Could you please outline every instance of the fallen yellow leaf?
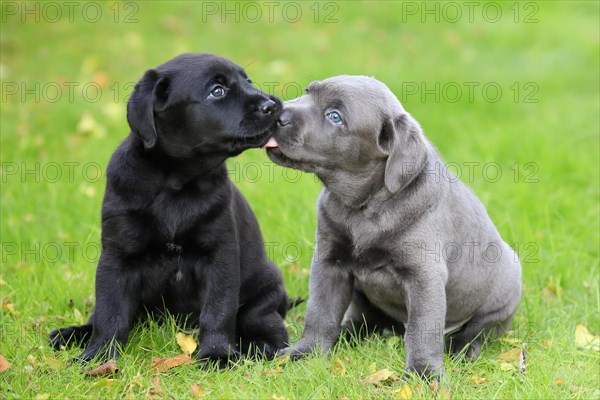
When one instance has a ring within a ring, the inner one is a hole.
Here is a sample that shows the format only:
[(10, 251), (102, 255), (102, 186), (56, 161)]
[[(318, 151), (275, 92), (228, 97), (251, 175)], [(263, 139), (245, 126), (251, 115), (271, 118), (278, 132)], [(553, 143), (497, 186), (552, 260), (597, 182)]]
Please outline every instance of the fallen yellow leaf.
[(452, 397), (452, 391), (450, 388), (444, 387), (442, 389), (441, 387), (439, 398), (441, 400), (450, 400)]
[(516, 370), (516, 366), (512, 363), (502, 362), (500, 365), (500, 369), (503, 371), (511, 371)]
[(49, 393), (44, 393), (40, 394), (37, 394), (35, 397), (36, 400), (45, 400), (49, 399), (50, 395)]
[(508, 362), (516, 362), (519, 360), (520, 354), (520, 349), (516, 348), (518, 349), (512, 349), (503, 353), (499, 354), (497, 358), (499, 361)]
[(488, 381), (487, 378), (480, 377), (476, 375), (472, 375), (474, 376), (471, 376), (470, 381), (475, 384), (484, 384)]
[(564, 379), (562, 378), (558, 378), (555, 380), (555, 384), (557, 385), (561, 385), (564, 384)]
[(592, 335), (589, 331), (582, 323), (577, 325), (575, 332), (575, 344), (579, 347), (585, 349), (600, 351), (600, 336)]
[(104, 378), (99, 380), (93, 385), (96, 387), (98, 387), (103, 388), (112, 386), (117, 380), (116, 379), (108, 378)]
[(26, 357), (28, 363), (33, 367), (37, 366), (36, 365), (36, 361), (34, 356), (30, 354)]
[(52, 370), (57, 370), (65, 364), (60, 360), (54, 357), (50, 356), (43, 356), (41, 362), (41, 364), (48, 368)]
[(275, 359), (277, 365), (281, 366), (287, 364), (290, 360), (290, 356), (288, 355), (284, 355), (286, 356), (277, 356)]
[(398, 381), (399, 377), (391, 371), (387, 369), (382, 369), (366, 377), (364, 380), (365, 383), (377, 384), (376, 385), (386, 381)]
[(334, 362), (333, 368), (335, 372), (339, 375), (343, 375), (346, 373), (346, 369), (342, 361), (338, 358), (336, 358)]
[(265, 368), (263, 372), (264, 372), (265, 376), (276, 377), (278, 377), (283, 371), (282, 367), (280, 366), (276, 366), (276, 367), (271, 369)]
[(8, 300), (3, 300), (2, 303), (2, 309), (8, 310), (7, 311), (11, 314), (16, 314), (14, 307), (14, 304), (9, 303)]
[(514, 345), (521, 345), (521, 340), (517, 338), (501, 338), (500, 340), (506, 343)]
[(190, 385), (190, 391), (192, 395), (192, 397), (197, 398), (202, 398), (204, 395), (203, 391), (200, 385), (196, 383), (194, 383)]
[(412, 398), (412, 391), (410, 387), (410, 386), (405, 384), (399, 389), (395, 391), (397, 399), (407, 400)]
[(197, 343), (191, 335), (187, 335), (181, 332), (180, 332), (176, 334), (176, 340), (181, 349), (185, 354), (190, 355), (195, 351), (197, 347)]

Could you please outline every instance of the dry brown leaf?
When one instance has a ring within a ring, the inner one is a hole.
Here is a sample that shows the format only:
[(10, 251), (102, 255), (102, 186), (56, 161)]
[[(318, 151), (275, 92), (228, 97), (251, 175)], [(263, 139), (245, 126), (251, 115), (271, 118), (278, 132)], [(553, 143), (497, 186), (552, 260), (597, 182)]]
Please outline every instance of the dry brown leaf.
[(555, 383), (555, 384), (560, 386), (560, 385), (564, 384), (564, 379), (562, 378), (556, 378)]
[(579, 347), (584, 349), (600, 351), (600, 336), (596, 335), (592, 335), (589, 331), (583, 324), (579, 323), (576, 328), (575, 333), (575, 344)]
[(383, 382), (390, 381), (398, 381), (399, 377), (391, 371), (387, 369), (382, 369), (364, 378), (363, 382), (377, 385)]
[(0, 373), (5, 371), (12, 367), (11, 366), (11, 365), (1, 353), (0, 355)]
[(394, 391), (395, 395), (396, 393), (396, 398), (404, 400), (407, 400), (412, 398), (412, 390), (411, 390), (410, 386), (405, 384), (399, 389)]
[(190, 391), (191, 393), (193, 398), (202, 398), (204, 395), (202, 388), (199, 384), (195, 383), (194, 383), (190, 385)]
[(149, 391), (148, 389), (147, 395), (152, 396), (158, 395), (162, 393), (164, 391), (163, 390), (160, 384), (160, 374), (159, 376), (158, 374), (153, 377), (152, 382), (152, 387)]
[(488, 380), (487, 378), (480, 377), (476, 375), (472, 375), (470, 379), (471, 383), (477, 384), (477, 385), (481, 384), (485, 384)]
[(333, 368), (335, 372), (339, 375), (345, 375), (346, 371), (346, 369), (342, 361), (338, 358), (336, 358), (334, 362)]
[(102, 364), (96, 368), (86, 372), (85, 374), (88, 376), (92, 377), (108, 375), (118, 372), (118, 367), (114, 359), (109, 359), (106, 363)]
[(197, 343), (191, 335), (187, 335), (179, 331), (176, 335), (176, 340), (181, 349), (185, 354), (190, 355), (195, 351), (197, 347)]
[(429, 385), (430, 388), (433, 392), (437, 392), (439, 389), (439, 380), (433, 380)]
[(187, 354), (181, 354), (176, 356), (165, 358), (153, 358), (152, 369), (161, 372), (165, 371), (178, 366), (186, 364), (190, 364), (194, 362)]

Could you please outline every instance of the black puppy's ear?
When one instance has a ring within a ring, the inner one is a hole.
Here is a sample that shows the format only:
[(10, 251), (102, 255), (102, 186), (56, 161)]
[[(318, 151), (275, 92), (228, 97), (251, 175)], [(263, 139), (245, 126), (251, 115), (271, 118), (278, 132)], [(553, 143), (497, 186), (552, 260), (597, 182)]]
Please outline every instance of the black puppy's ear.
[(393, 119), (387, 119), (383, 124), (378, 137), (378, 144), (380, 148), (388, 157), (386, 162), (384, 178), (385, 185), (388, 190), (393, 193), (400, 191), (411, 183), (425, 167), (425, 162), (427, 158), (427, 145), (423, 136), (419, 125), (410, 115), (405, 114)]
[(161, 77), (155, 69), (147, 70), (144, 75), (136, 85), (128, 102), (127, 113), (127, 119), (131, 129), (142, 141), (146, 149), (151, 149), (155, 147), (157, 139), (157, 133), (154, 118), (154, 112), (159, 108), (164, 108), (169, 95), (169, 80), (165, 77)]

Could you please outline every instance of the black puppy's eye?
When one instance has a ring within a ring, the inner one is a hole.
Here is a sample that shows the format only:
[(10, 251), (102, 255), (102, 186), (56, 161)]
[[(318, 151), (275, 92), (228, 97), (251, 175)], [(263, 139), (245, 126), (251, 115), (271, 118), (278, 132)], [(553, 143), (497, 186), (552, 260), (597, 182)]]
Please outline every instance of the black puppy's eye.
[(213, 87), (209, 95), (209, 98), (220, 98), (225, 96), (226, 92), (226, 88), (220, 85), (217, 85)]
[(343, 124), (343, 120), (340, 114), (336, 111), (331, 111), (326, 114), (326, 117), (332, 122), (337, 125), (341, 125)]

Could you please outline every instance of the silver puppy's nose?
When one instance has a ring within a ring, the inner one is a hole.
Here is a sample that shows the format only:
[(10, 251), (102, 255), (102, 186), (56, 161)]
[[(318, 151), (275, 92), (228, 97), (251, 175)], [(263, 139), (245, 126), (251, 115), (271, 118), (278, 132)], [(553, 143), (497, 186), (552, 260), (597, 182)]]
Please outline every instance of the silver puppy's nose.
[(277, 122), (278, 126), (282, 127), (286, 126), (290, 124), (291, 120), (290, 114), (288, 110), (284, 110), (277, 120)]
[(275, 110), (276, 104), (274, 101), (270, 99), (261, 104), (260, 109), (260, 110), (263, 114), (267, 114), (267, 115), (271, 114)]
[(282, 127), (283, 127), (289, 124), (290, 122), (290, 120), (288, 119), (284, 119), (280, 118), (277, 120), (277, 124)]

